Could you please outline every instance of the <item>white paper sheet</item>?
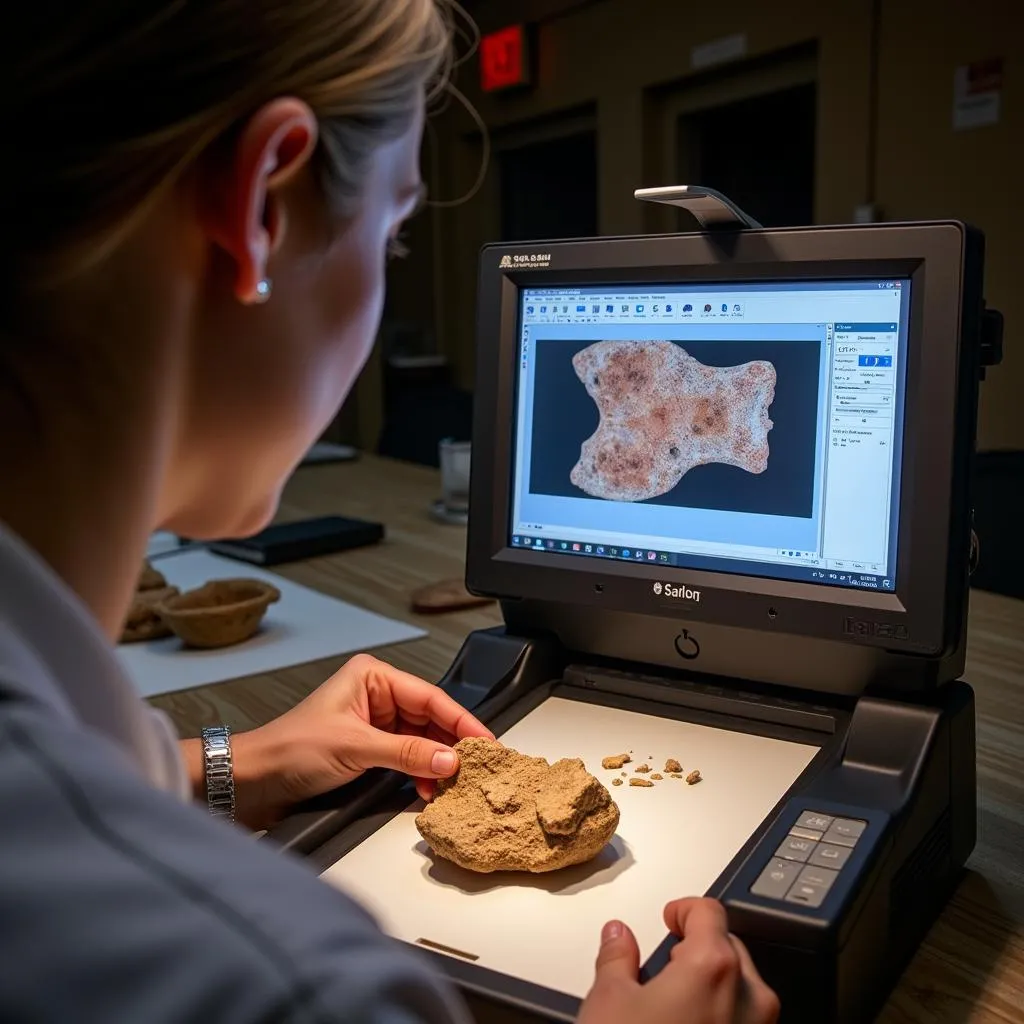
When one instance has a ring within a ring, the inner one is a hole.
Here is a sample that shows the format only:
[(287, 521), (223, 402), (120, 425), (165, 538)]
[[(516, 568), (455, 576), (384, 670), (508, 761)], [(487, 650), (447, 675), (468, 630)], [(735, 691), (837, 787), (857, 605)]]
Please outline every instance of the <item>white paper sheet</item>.
[(662, 772), (667, 757), (679, 759), (685, 772), (699, 768), (704, 780), (693, 786), (667, 776), (652, 788), (612, 787), (621, 815), (616, 835), (594, 862), (542, 875), (478, 875), (431, 856), (413, 822), (422, 805), (417, 801), (321, 874), (324, 881), (349, 893), (373, 913), (387, 932), (414, 945), (423, 940), (475, 957), (475, 964), (579, 997), (590, 989), (601, 926), (613, 917), (626, 921), (636, 933), (643, 960), (649, 957), (666, 934), (661, 912), (666, 902), (684, 896), (703, 895), (816, 754), (817, 747), (556, 698), (547, 700), (501, 737), (503, 742), (526, 754), (549, 759), (580, 756), (589, 770), (608, 785), (620, 772), (601, 769), (601, 758), (632, 749), (634, 761), (623, 769), (628, 773), (644, 760)]
[[(289, 581), (257, 567), (212, 555), (202, 549), (157, 559), (154, 564), (170, 583), (184, 591), (218, 578), (246, 577), (267, 580), (281, 591), (281, 600), (270, 606), (259, 633), (248, 641), (224, 649), (205, 651), (184, 649), (177, 637), (151, 642), (119, 645), (118, 654), (142, 696), (148, 697), (288, 667), (327, 657), (339, 656), (424, 637), (426, 633), (417, 627), (372, 613)], [(151, 543), (151, 553), (167, 549), (167, 535), (156, 535)]]
[(180, 547), (178, 538), (172, 533), (164, 531), (159, 531), (151, 535), (147, 547), (147, 557), (159, 556), (171, 551), (175, 551)]

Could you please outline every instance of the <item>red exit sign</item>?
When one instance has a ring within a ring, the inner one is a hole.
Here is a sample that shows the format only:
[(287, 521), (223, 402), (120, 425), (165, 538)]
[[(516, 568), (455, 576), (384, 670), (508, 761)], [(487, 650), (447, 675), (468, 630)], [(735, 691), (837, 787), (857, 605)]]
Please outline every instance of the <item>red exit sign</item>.
[(487, 93), (529, 84), (529, 65), (526, 32), (524, 25), (512, 25), (484, 36), (480, 44), (481, 74), (481, 89)]

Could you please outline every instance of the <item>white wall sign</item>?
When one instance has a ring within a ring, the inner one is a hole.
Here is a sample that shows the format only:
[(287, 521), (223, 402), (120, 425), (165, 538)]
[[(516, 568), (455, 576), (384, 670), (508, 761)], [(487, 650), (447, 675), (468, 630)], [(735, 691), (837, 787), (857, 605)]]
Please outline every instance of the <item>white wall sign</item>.
[(993, 58), (957, 68), (954, 78), (953, 127), (955, 131), (992, 125), (999, 122), (1003, 81), (1003, 58)]

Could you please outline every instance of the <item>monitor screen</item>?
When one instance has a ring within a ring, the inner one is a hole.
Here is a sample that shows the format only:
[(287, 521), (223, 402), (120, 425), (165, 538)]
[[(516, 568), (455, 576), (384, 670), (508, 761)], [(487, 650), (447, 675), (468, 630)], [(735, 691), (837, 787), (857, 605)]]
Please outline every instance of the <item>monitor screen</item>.
[(887, 591), (896, 589), (899, 490), (910, 281), (880, 280), (524, 288), (520, 292), (513, 496), (508, 542), (514, 547), (542, 552)]

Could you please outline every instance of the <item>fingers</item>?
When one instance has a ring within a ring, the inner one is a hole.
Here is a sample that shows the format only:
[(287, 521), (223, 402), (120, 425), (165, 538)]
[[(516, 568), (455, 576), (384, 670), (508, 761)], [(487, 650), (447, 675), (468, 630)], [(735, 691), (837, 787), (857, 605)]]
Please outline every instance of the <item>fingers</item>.
[(691, 993), (704, 1010), (704, 1020), (733, 1021), (741, 991), (741, 967), (738, 954), (731, 940), (724, 908), (715, 900), (695, 898), (674, 901), (666, 906), (664, 916), (666, 925), (680, 940), (671, 951), (671, 963), (649, 982), (647, 987), (660, 1003), (667, 1006), (678, 1000), (681, 993)]
[(417, 790), (421, 781), (450, 777), (458, 769), (458, 757), (451, 748), (422, 736), (390, 733), (368, 725), (360, 733), (358, 740), (361, 761), (369, 767), (380, 767), (402, 772), (417, 779)]
[(741, 971), (742, 985), (738, 1018), (743, 1024), (776, 1024), (781, 1011), (780, 1002), (777, 995), (762, 979), (745, 945), (735, 935), (730, 935), (729, 939), (737, 955)]
[(693, 897), (673, 901), (666, 905), (663, 916), (666, 927), (679, 938), (686, 938), (691, 935), (719, 934), (724, 938), (729, 932), (727, 918), (724, 909), (718, 901), (705, 898)]
[(597, 956), (595, 968), (595, 989), (611, 984), (620, 984), (624, 982), (637, 983), (640, 956), (637, 942), (631, 930), (621, 921), (609, 921), (602, 931), (600, 948)]
[(670, 964), (642, 988), (638, 981), (640, 953), (633, 933), (618, 920), (606, 924), (597, 958), (594, 985), (584, 1002), (579, 1019), (584, 1024), (635, 1017), (658, 1022), (687, 1020), (736, 1024), (778, 1024), (779, 1000), (761, 979), (744, 944), (728, 931), (725, 910), (716, 900), (688, 899), (671, 902), (665, 909), (666, 924), (682, 940), (674, 947)]
[(640, 955), (636, 940), (630, 929), (620, 921), (608, 921), (602, 930), (601, 941), (595, 964), (595, 980), (581, 1007), (576, 1024), (607, 1024), (624, 1020), (640, 1020), (642, 1015), (642, 990), (638, 980)]
[(426, 727), (432, 725), (455, 739), (476, 736), (493, 739), (493, 734), (469, 712), (436, 686), (369, 656), (358, 656), (348, 664), (365, 676), (370, 704), (371, 715), (375, 721), (393, 721), (396, 714), (412, 724)]
[(456, 738), (446, 731), (432, 724), (426, 726), (418, 725), (408, 722), (405, 718), (400, 718), (389, 728), (385, 725), (377, 726), (389, 731), (410, 735), (423, 736), (430, 740), (449, 746), (456, 742)]
[(672, 961), (693, 980), (697, 982), (709, 1005), (717, 1007), (729, 1016), (722, 1019), (735, 1020), (741, 1024), (776, 1024), (780, 1013), (779, 997), (763, 982), (744, 943), (729, 932), (726, 912), (718, 901), (700, 898), (676, 900), (666, 906), (664, 916), (667, 927), (682, 940), (672, 950)]

